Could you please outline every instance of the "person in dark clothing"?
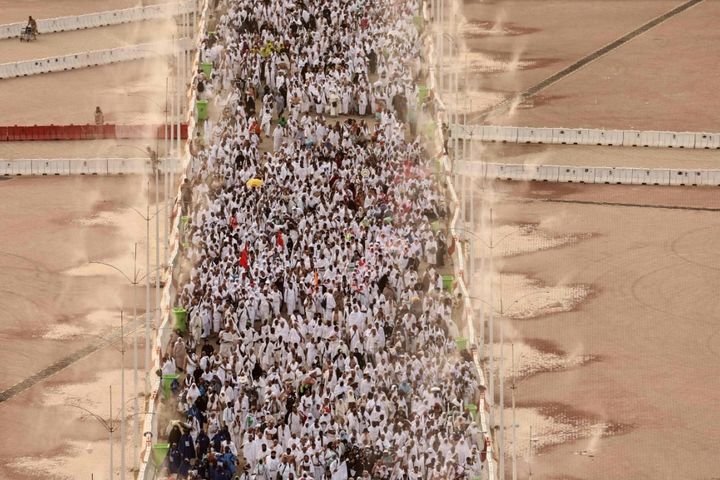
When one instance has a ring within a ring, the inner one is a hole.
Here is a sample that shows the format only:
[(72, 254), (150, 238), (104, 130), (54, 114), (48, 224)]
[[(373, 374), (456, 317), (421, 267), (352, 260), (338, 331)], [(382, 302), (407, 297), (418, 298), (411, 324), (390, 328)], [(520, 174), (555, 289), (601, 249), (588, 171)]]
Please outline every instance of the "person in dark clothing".
[(181, 187), (182, 214), (187, 216), (190, 211), (193, 197), (192, 185), (187, 177), (185, 178)]
[(168, 437), (168, 442), (170, 445), (174, 444), (178, 444), (179, 446), (180, 438), (182, 437), (182, 433), (179, 426), (178, 425), (174, 425)]
[(172, 443), (167, 457), (168, 463), (168, 469), (169, 473), (174, 474), (179, 472), (182, 461), (182, 456), (177, 443)]
[(204, 430), (200, 430), (197, 436), (195, 450), (196, 448), (196, 454), (198, 458), (203, 458), (208, 452), (210, 444), (210, 439), (207, 434)]
[(189, 461), (196, 458), (196, 453), (193, 440), (189, 433), (185, 432), (180, 438), (179, 447), (180, 452), (183, 458)]

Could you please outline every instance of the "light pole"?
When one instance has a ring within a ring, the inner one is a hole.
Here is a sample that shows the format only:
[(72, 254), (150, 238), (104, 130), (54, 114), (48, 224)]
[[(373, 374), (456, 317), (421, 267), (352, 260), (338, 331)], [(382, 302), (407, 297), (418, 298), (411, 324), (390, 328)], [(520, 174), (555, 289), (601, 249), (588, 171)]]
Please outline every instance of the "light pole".
[[(133, 335), (133, 398), (134, 402), (133, 406), (134, 412), (132, 429), (133, 433), (133, 468), (137, 470), (137, 464), (138, 458), (137, 453), (139, 440), (138, 433), (138, 423), (137, 416), (139, 411), (138, 402), (138, 354), (137, 335)], [(102, 265), (111, 268), (119, 273), (131, 284), (133, 292), (133, 320), (135, 325), (137, 325), (137, 288), (143, 278), (137, 269), (137, 243), (135, 243), (133, 253), (133, 271), (132, 278), (117, 267), (108, 263), (97, 261), (91, 261), (88, 263)], [(121, 352), (123, 356), (122, 372), (123, 384), (122, 396), (124, 402), (124, 343)], [(121, 337), (123, 336), (122, 325), (122, 312), (121, 315)], [(146, 377), (149, 367), (146, 363), (145, 367)], [(124, 443), (124, 425), (123, 428), (122, 437)], [(123, 447), (123, 465), (124, 463), (124, 445)], [(145, 277), (149, 276), (149, 272), (146, 272)], [(146, 310), (146, 319), (149, 314)]]
[(108, 479), (111, 480), (114, 478), (114, 469), (113, 446), (114, 441), (113, 434), (115, 430), (115, 425), (116, 421), (113, 420), (112, 401), (112, 386), (109, 386), (109, 416), (107, 420), (98, 415), (86, 408), (75, 404), (66, 404), (64, 405), (79, 409), (90, 415), (99, 422), (102, 427), (109, 433), (109, 446), (110, 452), (109, 457), (109, 475)]
[[(112, 397), (112, 387), (110, 384), (109, 389), (109, 415), (107, 420), (94, 412), (80, 405), (69, 403), (63, 404), (66, 406), (75, 408), (80, 410), (94, 418), (109, 434), (109, 471), (110, 473), (108, 479), (114, 479), (114, 457), (113, 453), (114, 447), (114, 441), (113, 434), (116, 430), (116, 426), (118, 423), (122, 424), (122, 419), (118, 420), (121, 415), (120, 412), (113, 418)], [(90, 476), (94, 478), (94, 473)]]
[(517, 480), (517, 459), (516, 436), (516, 410), (515, 399), (516, 401), (515, 392), (516, 388), (515, 367), (514, 342), (511, 345), (511, 361), (512, 367), (511, 376), (512, 382), (511, 386), (512, 418), (512, 480)]
[[(500, 455), (498, 469), (501, 480), (505, 478), (504, 462), (505, 450), (505, 444), (504, 401), (504, 380), (505, 376), (503, 368), (504, 366), (504, 328), (507, 312), (505, 311), (502, 296), (502, 282), (500, 282), (500, 308), (498, 312), (503, 319), (500, 323), (500, 335), (501, 339), (500, 354), (500, 364), (498, 370), (498, 375), (500, 383), (499, 392), (500, 419), (499, 432)], [(540, 294), (549, 294), (548, 290), (531, 292), (516, 298), (511, 302), (510, 307), (511, 308), (520, 301), (529, 297)], [(513, 440), (515, 437), (515, 414), (514, 391), (515, 385), (513, 377), (512, 409), (513, 415)], [(470, 297), (488, 305), (490, 311), (491, 319), (495, 309), (494, 304), (485, 302), (482, 298), (474, 297)], [(491, 363), (494, 356), (492, 338), (492, 331), (489, 349), (489, 358)], [(491, 419), (490, 417), (491, 429), (493, 426), (493, 422), (494, 400), (491, 408)], [(513, 443), (513, 470), (515, 467), (515, 443)], [(513, 345), (513, 371), (514, 373), (514, 343)], [(494, 399), (494, 391), (491, 386), (491, 396)], [(489, 375), (492, 386), (492, 379), (492, 370)], [(490, 301), (492, 302), (492, 288), (490, 289), (491, 297)]]
[[(158, 107), (165, 114), (164, 135), (164, 144), (163, 171), (163, 179), (165, 202), (169, 202), (168, 173), (169, 168), (174, 168), (174, 161), (171, 156), (170, 151), (170, 147), (172, 147), (172, 137), (174, 130), (174, 122), (175, 118), (173, 116), (173, 124), (169, 124), (168, 94), (169, 96), (169, 76), (166, 76), (165, 89), (165, 106), (163, 107), (149, 97), (138, 93), (130, 93), (126, 96), (135, 96), (143, 98), (149, 101)], [(167, 265), (168, 259), (168, 247), (170, 216), (164, 220), (164, 235), (163, 264)], [(158, 201), (158, 186), (156, 180), (156, 204)], [(182, 120), (178, 118), (178, 123)]]

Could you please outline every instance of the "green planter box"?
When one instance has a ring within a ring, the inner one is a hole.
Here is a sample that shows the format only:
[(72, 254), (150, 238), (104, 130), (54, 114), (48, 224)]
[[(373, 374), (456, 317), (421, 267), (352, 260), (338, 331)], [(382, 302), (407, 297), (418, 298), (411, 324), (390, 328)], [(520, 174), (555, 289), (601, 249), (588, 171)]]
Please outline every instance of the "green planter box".
[(166, 443), (161, 444), (156, 444), (152, 446), (152, 459), (156, 467), (160, 467), (163, 463), (169, 451), (170, 445)]
[(176, 374), (170, 375), (162, 375), (162, 384), (163, 398), (170, 398), (171, 394), (171, 385), (174, 380), (179, 380), (180, 375)]
[(213, 68), (213, 64), (209, 62), (205, 62), (201, 63), (201, 68), (207, 78), (210, 79), (211, 77), (212, 72)]
[(174, 325), (174, 329), (179, 330), (182, 334), (186, 333), (187, 329), (187, 312), (184, 308), (180, 307), (173, 308), (173, 313), (175, 321)]
[(443, 283), (443, 287), (446, 291), (451, 292), (452, 292), (453, 288), (454, 276), (452, 275), (443, 275), (442, 279)]
[(463, 337), (459, 337), (455, 340), (458, 350), (462, 351), (467, 349), (468, 339)]
[(470, 403), (465, 406), (465, 410), (469, 412), (474, 420), (477, 418), (477, 413), (478, 409), (477, 405)]
[(197, 120), (206, 120), (208, 117), (208, 102), (205, 100), (199, 100), (196, 102)]

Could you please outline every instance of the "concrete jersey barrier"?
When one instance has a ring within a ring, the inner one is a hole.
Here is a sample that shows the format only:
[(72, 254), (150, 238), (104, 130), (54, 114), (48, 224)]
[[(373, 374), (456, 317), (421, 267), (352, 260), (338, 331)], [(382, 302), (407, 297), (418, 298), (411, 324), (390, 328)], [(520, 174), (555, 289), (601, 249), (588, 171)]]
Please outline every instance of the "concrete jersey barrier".
[[(100, 12), (82, 15), (50, 18), (37, 20), (38, 30), (41, 34), (53, 33), (91, 28), (165, 18), (184, 14), (196, 11), (196, 0), (189, 0), (182, 2), (161, 4)], [(19, 22), (0, 25), (0, 39), (5, 39), (18, 37), (28, 22)]]
[(720, 133), (690, 132), (647, 131), (570, 128), (524, 127), (505, 126), (452, 124), (450, 128), (452, 137), (458, 139), (497, 143), (589, 145), (608, 146), (707, 149), (720, 149)]
[(50, 57), (19, 62), (0, 64), (0, 79), (5, 79), (84, 68), (95, 66), (142, 59), (160, 55), (171, 55), (178, 50), (185, 51), (195, 49), (193, 43), (186, 37), (175, 42), (171, 41), (155, 42), (140, 44), (101, 50), (90, 51), (54, 57)]
[(606, 167), (516, 164), (489, 163), (473, 161), (458, 161), (455, 173), (459, 175), (494, 180), (528, 181), (569, 183), (636, 185), (679, 186), (695, 186), (716, 187), (720, 186), (720, 169), (715, 170), (695, 169), (647, 169), (627, 167)]
[[(80, 175), (109, 175), (142, 174), (148, 172), (148, 158), (74, 158), (72, 159), (32, 159), (0, 160), (0, 177), (33, 176), (57, 176)], [(160, 170), (165, 169), (179, 171), (179, 160), (170, 158), (165, 162), (161, 162)]]

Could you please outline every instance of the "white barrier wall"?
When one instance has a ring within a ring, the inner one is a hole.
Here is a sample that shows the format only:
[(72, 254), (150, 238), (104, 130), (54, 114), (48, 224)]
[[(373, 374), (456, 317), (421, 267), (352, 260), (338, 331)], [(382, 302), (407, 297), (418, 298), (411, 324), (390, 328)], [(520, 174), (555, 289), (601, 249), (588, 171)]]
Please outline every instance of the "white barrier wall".
[[(69, 175), (107, 175), (140, 174), (147, 172), (147, 158), (96, 158), (94, 159), (36, 159), (0, 160), (0, 176), (46, 176)], [(176, 159), (169, 159), (166, 165), (168, 169), (174, 168), (176, 172), (179, 171), (180, 162)]]
[(519, 164), (503, 164), (472, 161), (457, 161), (455, 175), (498, 180), (527, 181), (573, 183), (582, 183), (635, 185), (720, 186), (720, 170), (683, 170), (577, 166), (537, 165)]
[(62, 56), (45, 58), (12, 63), (0, 64), (0, 79), (4, 79), (83, 68), (114, 63), (118, 62), (136, 60), (164, 54), (172, 54), (177, 48), (185, 52), (194, 48), (190, 39), (184, 38), (176, 42), (168, 41), (148, 43), (110, 49), (84, 52)]
[(639, 147), (652, 147), (702, 149), (720, 149), (720, 133), (647, 131), (586, 129), (521, 127), (480, 125), (468, 125), (452, 124), (450, 128), (452, 137), (465, 140), (477, 140), (487, 142), (496, 142), (526, 144), (564, 144)]
[[(38, 30), (41, 34), (76, 30), (143, 21), (171, 17), (195, 11), (196, 0), (188, 0), (183, 2), (161, 4), (80, 15), (37, 20)], [(17, 38), (28, 22), (19, 22), (17, 23), (0, 25), (0, 39)]]

